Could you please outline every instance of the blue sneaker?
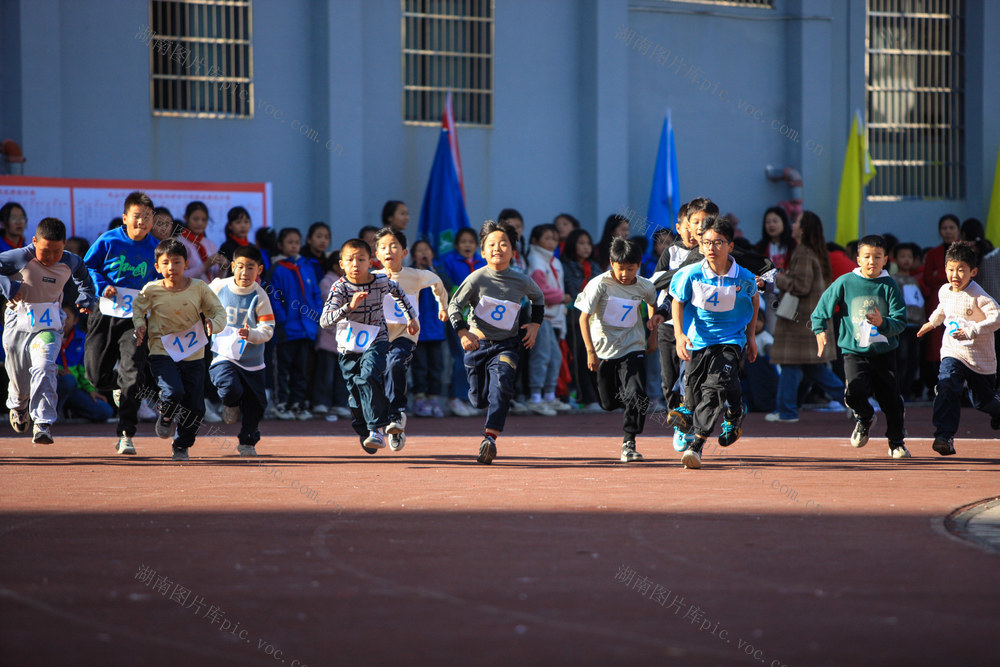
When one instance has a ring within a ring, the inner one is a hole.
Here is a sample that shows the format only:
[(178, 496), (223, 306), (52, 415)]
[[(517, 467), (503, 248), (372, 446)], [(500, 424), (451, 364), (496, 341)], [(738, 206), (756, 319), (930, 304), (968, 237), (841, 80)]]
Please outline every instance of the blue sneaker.
[(668, 412), (667, 423), (686, 434), (692, 433), (693, 425), (693, 416), (691, 410), (687, 407), (682, 405)]
[(745, 412), (741, 414), (733, 419), (724, 419), (722, 426), (722, 431), (718, 439), (720, 446), (727, 447), (736, 442), (741, 435), (742, 431), (741, 426)]
[(693, 435), (684, 433), (678, 429), (675, 429), (673, 440), (673, 446), (676, 452), (684, 452), (689, 448), (694, 439)]

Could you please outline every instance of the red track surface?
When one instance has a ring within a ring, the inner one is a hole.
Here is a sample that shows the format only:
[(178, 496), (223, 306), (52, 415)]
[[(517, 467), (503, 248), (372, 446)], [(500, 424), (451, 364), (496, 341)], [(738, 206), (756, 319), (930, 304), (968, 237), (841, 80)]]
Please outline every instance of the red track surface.
[[(851, 425), (840, 415), (806, 413), (798, 425), (772, 425), (751, 414), (740, 443), (708, 453), (699, 472), (680, 469), (664, 428), (652, 421), (638, 443), (647, 460), (630, 466), (617, 462), (620, 416), (511, 418), (492, 467), (475, 464), (479, 419), (411, 420), (406, 450), (366, 456), (344, 422), (267, 423), (258, 461), (228, 455), (222, 436), (200, 438), (187, 464), (169, 462), (169, 445), (142, 426), (138, 457), (115, 456), (108, 426), (56, 425), (56, 445), (34, 447), (26, 437), (0, 439), (0, 664), (238, 664), (283, 665), (458, 663), (719, 664), (992, 664), (996, 660), (1000, 557), (948, 537), (941, 525), (950, 511), (1000, 493), (1000, 446), (983, 415), (962, 411), (967, 438), (956, 441), (958, 456), (943, 459), (930, 450), (929, 408), (908, 413), (910, 460), (891, 460), (881, 437), (859, 451), (846, 444)], [(187, 608), (169, 598), (190, 590)], [(136, 577), (142, 567), (156, 574), (145, 584)], [(212, 624), (212, 606), (224, 614)]]

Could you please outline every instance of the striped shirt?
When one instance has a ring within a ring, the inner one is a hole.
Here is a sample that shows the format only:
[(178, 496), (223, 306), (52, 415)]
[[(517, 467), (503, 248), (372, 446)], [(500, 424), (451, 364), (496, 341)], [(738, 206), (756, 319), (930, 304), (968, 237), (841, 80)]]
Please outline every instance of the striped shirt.
[[(408, 321), (416, 319), (416, 314), (403, 291), (397, 283), (384, 274), (371, 274), (372, 280), (365, 284), (356, 284), (342, 277), (334, 284), (325, 302), (319, 324), (325, 328), (333, 327), (342, 320), (346, 320), (380, 328), (373, 342), (388, 340), (388, 335), (383, 307), (385, 297), (390, 294)], [(367, 296), (355, 310), (349, 310), (354, 294), (367, 291)]]

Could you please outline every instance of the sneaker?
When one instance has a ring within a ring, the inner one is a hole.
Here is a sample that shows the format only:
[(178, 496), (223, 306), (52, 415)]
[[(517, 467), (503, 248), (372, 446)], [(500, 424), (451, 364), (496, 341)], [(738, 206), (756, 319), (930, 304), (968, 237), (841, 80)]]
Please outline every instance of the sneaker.
[(820, 412), (843, 412), (847, 410), (843, 403), (839, 402), (840, 401), (831, 400), (824, 406), (816, 409), (813, 411)]
[(454, 416), (465, 417), (471, 417), (476, 415), (475, 409), (471, 405), (460, 399), (454, 398), (449, 400), (448, 406)]
[(221, 413), (223, 423), (228, 424), (234, 424), (240, 419), (240, 408), (237, 406), (223, 406)]
[(320, 404), (313, 407), (312, 410), (313, 414), (318, 415), (325, 415), (330, 409), (325, 405)]
[(903, 443), (899, 443), (895, 445), (890, 444), (889, 454), (893, 459), (911, 458), (911, 455)]
[(392, 434), (388, 435), (388, 440), (389, 448), (393, 451), (401, 451), (405, 445), (406, 437), (404, 433), (400, 432), (401, 433)]
[(546, 416), (555, 416), (558, 414), (556, 410), (550, 407), (549, 404), (543, 401), (530, 401), (527, 405), (531, 413)]
[(328, 422), (337, 422), (339, 418), (338, 415), (334, 414), (330, 412), (325, 415), (324, 419)]
[(584, 405), (580, 411), (585, 414), (600, 414), (604, 412), (603, 408), (602, 408), (598, 402), (595, 402)]
[(202, 421), (209, 423), (219, 423), (223, 420), (217, 409), (213, 403), (209, 401), (205, 401), (205, 414)]
[(189, 456), (187, 448), (173, 448), (172, 461), (189, 461)]
[(373, 449), (375, 450), (385, 448), (386, 444), (385, 439), (385, 433), (380, 429), (374, 431), (370, 431), (369, 436), (363, 441), (363, 446), (367, 452), (374, 455), (375, 451), (369, 451)]
[(347, 407), (341, 406), (332, 406), (329, 411), (342, 418), (351, 417), (351, 412)]
[(562, 401), (557, 398), (546, 402), (549, 408), (558, 412), (567, 412), (572, 410), (572, 406), (568, 403)]
[(865, 446), (869, 440), (870, 429), (874, 424), (877, 417), (873, 414), (872, 418), (867, 423), (857, 418), (855, 427), (850, 439), (851, 445), (856, 448), (860, 448)]
[(237, 448), (238, 452), (241, 457), (254, 457), (258, 455), (255, 449), (254, 445), (239, 444)]
[(741, 412), (736, 418), (732, 419), (725, 418), (722, 423), (722, 431), (718, 439), (720, 446), (727, 447), (736, 442), (740, 437), (742, 433), (741, 425), (746, 412)]
[(309, 409), (305, 408), (299, 408), (295, 413), (295, 418), (302, 421), (309, 420), (313, 419), (313, 413)]
[(799, 421), (799, 417), (785, 418), (781, 417), (780, 413), (776, 411), (768, 414), (765, 417), (765, 421), (775, 423), (795, 423)]
[(33, 436), (32, 441), (36, 444), (53, 444), (54, 441), (51, 433), (49, 424), (43, 424), (35, 422), (33, 430)]
[(442, 418), (445, 416), (443, 411), (440, 405), (435, 402), (432, 406), (432, 416), (435, 418)]
[(292, 420), (296, 419), (294, 412), (290, 411), (284, 403), (275, 405), (275, 415), (278, 420)]
[(495, 437), (489, 435), (485, 435), (481, 443), (477, 460), (481, 464), (489, 465), (493, 461), (497, 454), (497, 448), (496, 446)]
[(522, 415), (532, 413), (526, 402), (514, 400), (512, 399), (510, 402), (510, 407), (509, 412), (512, 414)]
[(10, 409), (9, 416), (9, 420), (12, 427), (15, 432), (22, 434), (27, 432), (30, 424), (30, 419), (27, 408), (22, 410)]
[(406, 423), (406, 413), (400, 412), (397, 417), (388, 424), (386, 428), (386, 432), (391, 435), (396, 435), (401, 433), (404, 431)]
[(951, 437), (936, 437), (932, 445), (933, 450), (943, 456), (947, 456), (956, 454), (956, 450), (954, 449), (953, 440)]
[(137, 416), (140, 421), (149, 422), (155, 421), (158, 417), (158, 412), (145, 403), (140, 403), (139, 410), (138, 408)]
[(683, 466), (688, 469), (700, 469), (701, 465), (701, 453), (692, 449), (688, 449), (684, 453), (681, 459)]
[(123, 455), (135, 455), (136, 451), (131, 436), (122, 433), (116, 446), (117, 453)]
[(687, 450), (693, 442), (695, 436), (691, 434), (686, 434), (675, 427), (673, 439), (673, 446), (676, 452), (683, 452)]
[(112, 395), (113, 401), (116, 407), (120, 407), (120, 405), (122, 390), (119, 388), (113, 390)]
[(693, 426), (693, 416), (691, 410), (686, 406), (682, 405), (669, 412), (667, 420), (668, 424), (687, 434), (691, 433)]
[(425, 399), (416, 399), (414, 406), (414, 413), (417, 417), (428, 418), (433, 416), (433, 406)]
[(620, 460), (623, 462), (634, 462), (643, 460), (643, 456), (636, 451), (636, 443), (633, 441), (627, 441), (622, 443)]
[(155, 432), (158, 437), (165, 439), (171, 437), (173, 432), (174, 427), (173, 418), (169, 419), (164, 415), (160, 413), (155, 426)]

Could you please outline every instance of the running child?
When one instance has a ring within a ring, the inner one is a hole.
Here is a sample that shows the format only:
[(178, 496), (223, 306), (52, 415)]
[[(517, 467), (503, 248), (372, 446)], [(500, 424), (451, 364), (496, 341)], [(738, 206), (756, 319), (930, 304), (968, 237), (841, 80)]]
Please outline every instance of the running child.
[(341, 370), (349, 392), (349, 405), (353, 417), (352, 426), (362, 439), (362, 447), (369, 455), (386, 446), (386, 436), (402, 433), (402, 424), (391, 419), (384, 381), (390, 343), (384, 310), (386, 298), (391, 298), (406, 321), (406, 331), (413, 336), (419, 331), (416, 312), (397, 283), (384, 274), (371, 273), (372, 256), (370, 246), (360, 239), (350, 239), (340, 249), (340, 264), (346, 274), (333, 285), (323, 308), (320, 325), (325, 328), (336, 327)]
[(113, 391), (114, 401), (119, 408), (116, 451), (120, 454), (135, 455), (136, 451), (132, 440), (137, 428), (142, 389), (149, 379), (146, 367), (148, 348), (143, 342), (137, 345), (132, 317), (134, 301), (140, 291), (155, 275), (155, 250), (158, 241), (150, 234), (153, 224), (153, 203), (144, 192), (132, 192), (126, 197), (121, 226), (101, 234), (89, 250), (84, 259), (98, 295), (102, 297), (101, 306), (88, 316), (85, 359), (88, 380), (99, 392)]
[(255, 446), (260, 438), (259, 425), (267, 405), (265, 386), (264, 344), (273, 337), (275, 320), (267, 293), (257, 281), (264, 269), (262, 256), (258, 249), (250, 245), (240, 245), (233, 250), (232, 277), (214, 280), (209, 286), (216, 295), (226, 312), (226, 328), (214, 334), (212, 348), (215, 354), (209, 369), (209, 375), (223, 405), (221, 418), (225, 424), (234, 424), (242, 411), (242, 420), (237, 449), (240, 456), (257, 456)]
[(899, 335), (906, 327), (907, 316), (905, 300), (899, 287), (884, 268), (888, 258), (884, 239), (877, 235), (869, 235), (858, 241), (857, 269), (838, 278), (824, 291), (811, 317), (812, 329), (817, 338), (818, 356), (822, 355), (827, 342), (826, 327), (830, 319), (837, 317), (838, 346), (843, 353), (846, 382), (845, 402), (853, 411), (857, 421), (849, 442), (855, 447), (863, 447), (868, 441), (876, 415), (868, 397), (874, 395), (887, 421), (886, 435), (889, 442), (889, 455), (895, 458), (909, 458), (910, 454), (904, 443), (904, 409), (896, 374), (896, 351)]
[(205, 349), (209, 336), (225, 329), (227, 317), (226, 311), (215, 294), (203, 280), (184, 276), (189, 267), (187, 249), (179, 240), (171, 238), (160, 242), (155, 249), (155, 266), (162, 279), (150, 282), (141, 290), (134, 302), (132, 316), (137, 346), (142, 345), (148, 333), (149, 363), (153, 378), (159, 388), (158, 417), (155, 428), (157, 436), (168, 439), (177, 428), (172, 445), (174, 461), (186, 461), (205, 413)]
[(757, 349), (754, 331), (759, 306), (758, 289), (754, 274), (741, 266), (730, 256), (734, 235), (732, 225), (726, 220), (712, 216), (703, 221), (700, 245), (705, 259), (677, 272), (670, 284), (669, 292), (672, 299), (672, 316), (678, 357), (687, 363), (683, 404), (668, 413), (668, 423), (686, 433), (693, 433), (695, 437), (682, 456), (682, 464), (689, 469), (700, 469), (703, 446), (721, 415), (723, 420), (718, 442), (723, 448), (732, 445), (741, 436), (744, 411), (739, 371), (746, 345), (746, 358), (752, 363), (756, 358)]
[[(496, 440), (503, 428), (515, 389), (514, 385), (522, 346), (529, 349), (533, 346), (544, 315), (544, 297), (540, 289), (530, 277), (510, 267), (518, 237), (512, 226), (488, 220), (480, 231), (480, 246), (487, 265), (472, 272), (457, 289), (448, 307), (449, 318), (461, 341), (469, 386), (469, 398), (475, 408), (487, 408), (486, 423), (477, 461), (489, 465), (497, 454)], [(530, 322), (519, 327), (525, 332), (523, 338), (519, 336), (518, 317), (521, 301), (526, 296), (531, 302)], [(471, 306), (470, 317), (471, 327), (461, 315), (467, 306)]]
[[(391, 298), (387, 297), (383, 302), (384, 314), (388, 332), (389, 346), (386, 361), (385, 391), (389, 402), (389, 413), (391, 420), (388, 429), (397, 432), (388, 436), (390, 449), (397, 452), (405, 446), (405, 435), (407, 396), (406, 376), (418, 338), (417, 334), (409, 334), (407, 323), (403, 313)], [(437, 300), (439, 321), (447, 321), (448, 296), (441, 279), (438, 275), (430, 271), (403, 266), (403, 260), (408, 255), (406, 238), (403, 232), (386, 226), (376, 234), (376, 255), (384, 268), (376, 273), (386, 275), (400, 287), (419, 319), (419, 295), (424, 288), (430, 288)]]
[(53, 444), (50, 427), (58, 418), (57, 357), (62, 347), (64, 316), (61, 304), (64, 286), (71, 277), (80, 291), (76, 303), (81, 312), (89, 312), (95, 303), (94, 287), (82, 258), (64, 250), (67, 232), (62, 221), (50, 217), (40, 221), (30, 245), (0, 253), (0, 292), (9, 302), (4, 318), (3, 345), (6, 357), (5, 364), (9, 379), (7, 402), (11, 426), (17, 433), (25, 433), (33, 420), (33, 443)]
[(588, 368), (598, 374), (598, 390), (601, 406), (609, 411), (624, 407), (623, 438), (620, 457), (623, 462), (641, 461), (643, 457), (636, 449), (636, 436), (643, 431), (648, 400), (645, 388), (645, 354), (655, 349), (657, 327), (664, 321), (665, 311), (657, 311), (645, 325), (652, 333), (647, 336), (639, 312), (642, 302), (656, 308), (656, 290), (651, 281), (638, 275), (642, 258), (641, 247), (631, 241), (615, 237), (610, 246), (610, 270), (594, 277), (577, 297), (574, 305), (581, 313), (579, 318), (580, 328), (586, 350)]
[(1000, 429), (1000, 393), (996, 389), (996, 354), (992, 333), (1000, 327), (1000, 314), (997, 303), (972, 279), (978, 272), (977, 254), (973, 246), (957, 241), (949, 247), (945, 255), (947, 283), (938, 292), (938, 305), (916, 335), (922, 336), (944, 323), (946, 328), (941, 349), (941, 360), (933, 409), (935, 432), (932, 448), (942, 456), (955, 455), (953, 440), (959, 424), (963, 388), (968, 385), (973, 408), (991, 415), (992, 429)]

